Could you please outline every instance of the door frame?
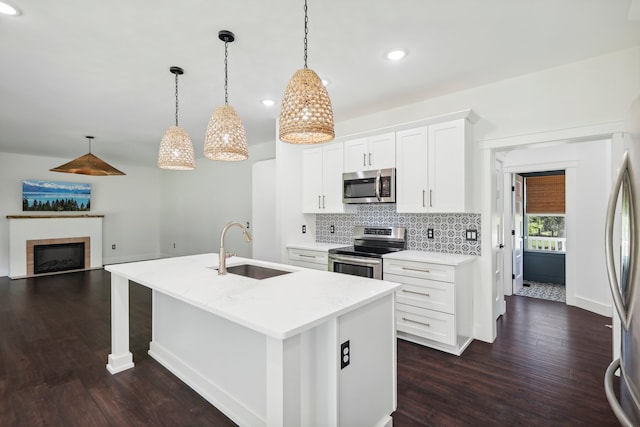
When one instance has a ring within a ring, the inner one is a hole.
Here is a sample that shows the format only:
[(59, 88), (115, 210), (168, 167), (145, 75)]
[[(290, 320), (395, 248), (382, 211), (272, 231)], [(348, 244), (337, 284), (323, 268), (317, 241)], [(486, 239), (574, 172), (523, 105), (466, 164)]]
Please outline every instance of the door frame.
[[(504, 181), (511, 183), (511, 174), (518, 174), (536, 172), (543, 172), (551, 170), (565, 170), (565, 223), (567, 242), (575, 241), (575, 220), (577, 212), (577, 187), (578, 183), (576, 169), (579, 163), (575, 161), (564, 161), (562, 162), (536, 163), (507, 166), (504, 169)], [(571, 245), (569, 244), (565, 255), (566, 271), (566, 305), (576, 305), (576, 297), (575, 293), (576, 285), (575, 273), (578, 265), (575, 252), (571, 250)], [(513, 266), (510, 262), (509, 266), (505, 266), (505, 271), (503, 285), (506, 295), (513, 295)], [(513, 224), (514, 217), (513, 206), (504, 212), (508, 218), (504, 220)], [(512, 256), (513, 248), (512, 243), (509, 248), (505, 247), (505, 256)], [(512, 241), (509, 239), (504, 241), (507, 242)], [(506, 292), (511, 289), (510, 293)]]

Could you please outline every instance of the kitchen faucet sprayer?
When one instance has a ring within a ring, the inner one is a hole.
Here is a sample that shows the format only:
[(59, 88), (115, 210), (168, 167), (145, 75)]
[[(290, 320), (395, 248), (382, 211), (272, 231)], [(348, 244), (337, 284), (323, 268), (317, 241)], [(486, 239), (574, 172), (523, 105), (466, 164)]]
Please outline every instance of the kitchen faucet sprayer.
[(232, 226), (236, 226), (240, 227), (244, 236), (246, 241), (249, 242), (252, 240), (252, 236), (247, 229), (242, 223), (235, 221), (226, 224), (221, 233), (220, 244), (218, 274), (222, 275), (227, 273), (226, 266), (226, 258), (233, 256), (233, 254), (225, 252), (224, 245), (224, 240), (227, 232)]

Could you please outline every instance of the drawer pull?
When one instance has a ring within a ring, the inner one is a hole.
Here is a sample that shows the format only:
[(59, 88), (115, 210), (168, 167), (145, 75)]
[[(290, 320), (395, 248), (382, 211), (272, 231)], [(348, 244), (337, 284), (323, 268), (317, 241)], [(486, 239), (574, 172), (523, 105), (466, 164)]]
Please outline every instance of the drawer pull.
[(430, 297), (430, 294), (428, 293), (414, 291), (405, 289), (401, 289), (402, 292), (410, 293), (415, 294), (421, 295), (425, 296)]
[(411, 319), (405, 318), (407, 317), (402, 317), (402, 320), (406, 322), (409, 322), (418, 324), (423, 325), (429, 327), (430, 327), (430, 324), (428, 323), (417, 321)]
[(298, 255), (301, 257), (311, 258), (315, 259), (316, 257), (312, 255), (300, 254)]
[(407, 267), (403, 266), (402, 269), (404, 270), (420, 272), (427, 273), (431, 273), (431, 271), (426, 269), (422, 269), (416, 268)]

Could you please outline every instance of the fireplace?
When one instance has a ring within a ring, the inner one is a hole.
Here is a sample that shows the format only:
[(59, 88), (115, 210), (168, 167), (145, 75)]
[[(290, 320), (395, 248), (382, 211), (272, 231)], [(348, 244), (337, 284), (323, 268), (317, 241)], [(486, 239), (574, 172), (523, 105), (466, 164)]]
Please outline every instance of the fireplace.
[(73, 270), (84, 269), (84, 257), (85, 245), (83, 241), (78, 243), (52, 244), (34, 246), (34, 274), (43, 274)]
[(32, 240), (27, 240), (27, 275), (30, 276), (42, 274), (49, 274), (67, 271), (82, 270), (86, 269), (90, 267), (90, 237), (79, 237), (77, 238), (71, 238)]

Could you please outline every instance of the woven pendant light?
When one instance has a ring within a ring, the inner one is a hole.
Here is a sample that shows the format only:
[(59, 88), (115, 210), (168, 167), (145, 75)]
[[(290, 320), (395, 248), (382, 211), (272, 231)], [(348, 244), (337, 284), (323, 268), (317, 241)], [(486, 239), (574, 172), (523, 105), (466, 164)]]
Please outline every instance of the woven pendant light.
[(296, 71), (286, 88), (282, 103), (279, 121), (279, 138), (285, 142), (299, 144), (311, 144), (328, 142), (335, 138), (334, 123), (331, 102), (327, 91), (321, 80), (313, 70), (308, 69), (307, 62), (307, 45), (308, 27), (307, 0), (304, 4), (305, 19), (304, 24), (304, 68)]
[(178, 75), (183, 75), (184, 71), (181, 67), (172, 66), (169, 71), (175, 75), (175, 125), (168, 128), (161, 141), (157, 165), (161, 168), (173, 170), (191, 170), (195, 169), (194, 152), (194, 148), (192, 143), (186, 130), (179, 126), (178, 121)]
[(88, 153), (73, 160), (50, 170), (56, 172), (80, 174), (96, 176), (107, 176), (126, 175), (126, 174), (105, 162), (91, 153), (91, 142), (94, 137), (92, 136), (86, 136), (89, 142), (89, 153)]
[(218, 35), (220, 40), (225, 43), (225, 104), (214, 111), (209, 121), (206, 132), (204, 148), (204, 156), (212, 160), (233, 161), (239, 161), (248, 159), (248, 150), (246, 132), (241, 120), (235, 109), (228, 104), (228, 44), (234, 41), (235, 37), (232, 32), (225, 30), (221, 30)]

